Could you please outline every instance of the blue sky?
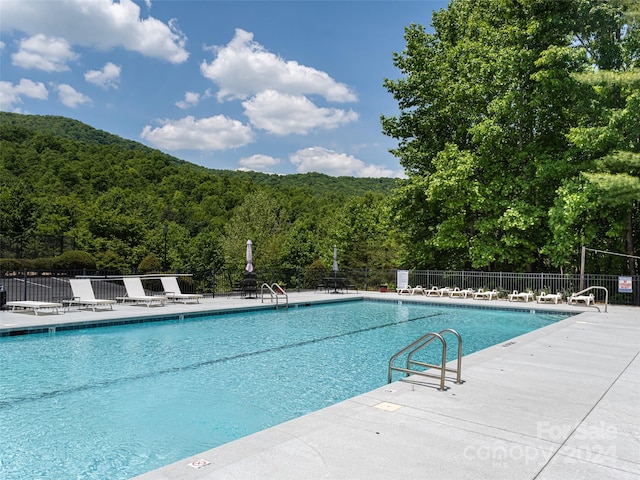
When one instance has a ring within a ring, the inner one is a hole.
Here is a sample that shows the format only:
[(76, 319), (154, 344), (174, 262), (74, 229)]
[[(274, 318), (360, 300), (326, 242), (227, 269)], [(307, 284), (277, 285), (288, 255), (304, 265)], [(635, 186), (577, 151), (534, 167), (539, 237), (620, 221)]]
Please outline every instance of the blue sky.
[(432, 11), (447, 7), (445, 1), (275, 1), (151, 0), (134, 2), (130, 0), (0, 0), (0, 110), (39, 115), (59, 115), (77, 119), (94, 127), (142, 143), (198, 165), (218, 169), (246, 169), (279, 174), (320, 172), (335, 176), (378, 177), (402, 177), (402, 166), (388, 150), (397, 144), (381, 133), (380, 116), (397, 114), (397, 104), (382, 85), (384, 78), (399, 79), (400, 73), (392, 64), (392, 53), (404, 50), (404, 27), (413, 22), (430, 28)]

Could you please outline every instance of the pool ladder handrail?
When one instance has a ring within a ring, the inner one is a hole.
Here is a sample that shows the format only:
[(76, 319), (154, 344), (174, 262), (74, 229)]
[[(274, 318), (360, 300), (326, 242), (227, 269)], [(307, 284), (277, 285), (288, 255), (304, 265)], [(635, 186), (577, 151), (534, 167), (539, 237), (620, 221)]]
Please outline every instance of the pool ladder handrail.
[(285, 298), (285, 305), (288, 309), (288, 295), (284, 289), (277, 283), (273, 283), (271, 286), (267, 283), (263, 283), (261, 287), (261, 302), (264, 303), (265, 293), (265, 288), (269, 293), (271, 303), (275, 297), (276, 305), (277, 309), (279, 305), (279, 297), (282, 296)]
[[(578, 296), (592, 290), (604, 290), (605, 292), (604, 308), (604, 312), (607, 313), (608, 300), (609, 294), (607, 288), (602, 286), (590, 286), (574, 294), (574, 295)], [(595, 303), (592, 305), (586, 305), (586, 306), (597, 309), (600, 314), (601, 312), (600, 308)], [(569, 305), (570, 296), (567, 301)]]
[[(407, 377), (412, 374), (435, 378), (440, 378), (440, 386), (438, 390), (442, 391), (446, 390), (445, 383), (446, 371), (456, 373), (455, 384), (461, 384), (462, 339), (459, 333), (452, 329), (447, 328), (439, 332), (429, 332), (405, 347), (392, 356), (389, 361), (388, 378), (388, 383), (392, 383), (393, 371), (398, 371), (405, 372)], [(442, 358), (440, 366), (417, 361), (412, 359), (414, 354), (428, 345), (436, 339), (440, 340), (442, 344)], [(457, 354), (457, 368), (446, 367), (447, 343), (444, 337), (444, 333), (452, 333), (456, 337), (458, 345)], [(396, 366), (393, 364), (396, 359), (408, 351), (406, 368)], [(416, 370), (410, 367), (414, 365), (426, 367), (429, 369), (434, 368), (441, 370), (439, 374), (426, 373), (426, 370)]]

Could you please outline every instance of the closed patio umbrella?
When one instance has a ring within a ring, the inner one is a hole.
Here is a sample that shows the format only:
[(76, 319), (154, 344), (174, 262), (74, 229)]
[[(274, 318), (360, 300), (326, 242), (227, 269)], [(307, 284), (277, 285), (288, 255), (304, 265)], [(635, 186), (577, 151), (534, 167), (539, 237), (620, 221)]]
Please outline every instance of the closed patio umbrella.
[(335, 273), (336, 272), (338, 271), (337, 254), (337, 246), (334, 245), (333, 261), (333, 265), (332, 269)]
[(254, 268), (252, 262), (252, 242), (249, 238), (249, 240), (247, 240), (246, 255), (246, 261), (247, 263), (245, 269), (248, 272), (253, 272)]

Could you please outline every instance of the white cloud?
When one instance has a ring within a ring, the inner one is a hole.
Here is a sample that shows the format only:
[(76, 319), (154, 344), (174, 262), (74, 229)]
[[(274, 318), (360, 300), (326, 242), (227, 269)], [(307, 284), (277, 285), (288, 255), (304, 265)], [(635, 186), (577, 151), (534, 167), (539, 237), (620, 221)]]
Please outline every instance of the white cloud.
[(350, 176), (365, 167), (364, 162), (352, 156), (321, 147), (311, 147), (299, 150), (289, 156), (290, 161), (295, 165), (297, 173), (319, 172), (334, 176)]
[(256, 154), (249, 157), (242, 158), (239, 162), (240, 167), (244, 167), (243, 170), (255, 170), (262, 171), (274, 166), (280, 164), (281, 160), (270, 156), (260, 154)]
[(17, 109), (16, 104), (22, 103), (22, 97), (27, 97), (35, 99), (44, 100), (48, 99), (48, 91), (42, 82), (34, 82), (31, 80), (22, 78), (18, 84), (13, 84), (10, 82), (0, 81), (0, 110), (9, 111)]
[(185, 94), (184, 100), (182, 100), (175, 102), (175, 105), (182, 109), (186, 109), (198, 105), (200, 101), (212, 97), (211, 89), (207, 89), (202, 95), (196, 92), (187, 91)]
[(258, 93), (255, 97), (242, 103), (246, 114), (249, 118), (251, 123), (256, 127), (277, 135), (298, 134), (307, 134), (311, 130), (317, 128), (332, 129), (358, 119), (357, 113), (339, 109), (319, 108), (304, 96), (282, 94), (273, 90)]
[(110, 0), (60, 0), (58, 1), (0, 1), (1, 27), (3, 31), (18, 30), (31, 35), (42, 34), (49, 37), (64, 37), (70, 44), (108, 49), (119, 47), (151, 57), (163, 59), (173, 63), (181, 63), (187, 61), (189, 54), (185, 49), (186, 37), (179, 29), (173, 19), (166, 24), (150, 16), (144, 19), (140, 17), (140, 7), (131, 0), (121, 0), (117, 2)]
[(179, 101), (174, 104), (182, 109), (185, 109), (194, 106), (198, 104), (200, 100), (200, 94), (195, 92), (187, 91), (184, 100)]
[(5, 45), (6, 44), (2, 41), (0, 41), (0, 50), (4, 49)]
[(27, 69), (36, 69), (48, 72), (60, 72), (69, 70), (68, 63), (78, 58), (77, 54), (73, 52), (69, 44), (64, 38), (54, 37), (48, 37), (42, 34), (38, 34), (31, 37), (21, 40), (18, 51), (11, 55), (12, 63), (19, 67)]
[(359, 177), (377, 178), (384, 177), (395, 177), (398, 173), (388, 168), (382, 166), (369, 164), (357, 172)]
[(56, 87), (60, 101), (66, 106), (70, 108), (75, 108), (79, 105), (91, 103), (91, 99), (87, 96), (75, 90), (74, 88), (67, 84), (61, 84), (56, 86)]
[(393, 172), (389, 169), (373, 165), (367, 165), (362, 161), (352, 156), (321, 147), (309, 147), (295, 152), (289, 156), (291, 163), (295, 165), (297, 173), (318, 172), (333, 176), (381, 177), (388, 177), (393, 176)]
[(337, 82), (326, 73), (300, 64), (294, 61), (287, 61), (268, 51), (261, 45), (253, 41), (253, 34), (237, 28), (234, 37), (225, 47), (211, 47), (218, 55), (210, 64), (203, 60), (201, 67), (202, 74), (219, 85), (220, 89), (217, 95), (219, 100), (230, 99), (245, 99), (264, 90), (273, 90), (294, 95), (305, 95), (314, 94), (323, 96), (327, 101), (342, 102), (352, 102), (357, 100), (357, 96), (344, 84)]
[(162, 126), (156, 128), (146, 125), (140, 136), (156, 147), (172, 151), (179, 150), (224, 150), (243, 146), (253, 141), (253, 133), (250, 127), (245, 125), (238, 121), (221, 115), (196, 120), (192, 115), (179, 120), (164, 120)]
[(104, 65), (103, 70), (89, 70), (84, 75), (85, 80), (90, 83), (97, 85), (105, 89), (113, 88), (117, 90), (120, 79), (121, 67), (109, 62)]

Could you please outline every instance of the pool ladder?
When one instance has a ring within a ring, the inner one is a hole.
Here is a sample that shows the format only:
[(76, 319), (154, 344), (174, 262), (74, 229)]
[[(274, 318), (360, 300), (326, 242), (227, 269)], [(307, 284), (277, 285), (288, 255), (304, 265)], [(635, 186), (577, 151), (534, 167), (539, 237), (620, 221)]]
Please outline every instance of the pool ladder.
[(264, 303), (265, 295), (265, 289), (270, 296), (271, 303), (275, 298), (276, 305), (276, 309), (279, 308), (279, 298), (284, 296), (285, 302), (285, 307), (289, 308), (288, 307), (288, 296), (285, 290), (277, 283), (273, 283), (271, 286), (267, 283), (263, 283), (261, 289), (261, 302)]
[[(452, 329), (445, 329), (439, 332), (429, 332), (399, 351), (391, 357), (389, 361), (388, 378), (388, 383), (392, 383), (393, 372), (398, 371), (405, 372), (405, 376), (414, 375), (418, 375), (440, 379), (440, 385), (438, 390), (442, 391), (446, 390), (445, 384), (446, 372), (451, 372), (456, 373), (455, 384), (461, 384), (462, 339), (459, 333)], [(421, 350), (436, 340), (440, 340), (442, 347), (441, 365), (435, 365), (418, 361), (413, 359), (414, 354)], [(447, 350), (447, 342), (444, 335), (448, 333), (453, 334), (457, 340), (457, 368), (446, 368)], [(402, 367), (394, 365), (395, 359), (407, 353), (407, 358), (406, 367)], [(439, 369), (439, 374), (428, 373), (430, 369)], [(415, 370), (414, 366), (426, 367), (426, 370)]]

